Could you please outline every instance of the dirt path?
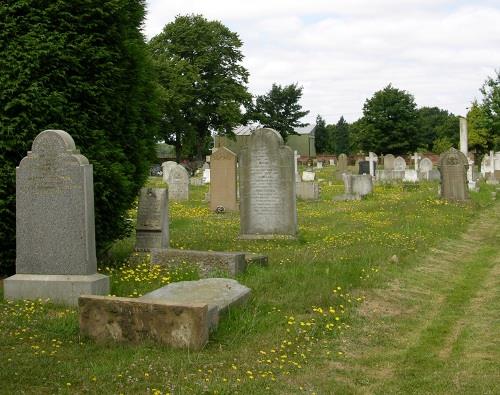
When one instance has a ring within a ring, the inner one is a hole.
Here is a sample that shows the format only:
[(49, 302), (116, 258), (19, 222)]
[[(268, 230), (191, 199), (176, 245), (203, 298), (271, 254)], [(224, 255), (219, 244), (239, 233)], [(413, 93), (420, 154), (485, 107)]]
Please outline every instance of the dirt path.
[(383, 289), (375, 289), (368, 292), (366, 301), (360, 308), (349, 333), (345, 333), (341, 341), (346, 354), (344, 361), (331, 363), (326, 370), (329, 379), (317, 379), (324, 382), (319, 393), (388, 394), (490, 394), (500, 393), (500, 204), (496, 204), (475, 220), (459, 240), (446, 242), (426, 256)]

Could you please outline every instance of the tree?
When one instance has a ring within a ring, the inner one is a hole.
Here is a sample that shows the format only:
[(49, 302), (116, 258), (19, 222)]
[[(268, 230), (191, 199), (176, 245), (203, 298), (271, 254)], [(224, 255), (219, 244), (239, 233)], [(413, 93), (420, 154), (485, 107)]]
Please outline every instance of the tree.
[(458, 117), (447, 111), (436, 107), (422, 107), (417, 110), (418, 116), (418, 148), (426, 150), (431, 150), (437, 140), (439, 140), (438, 147), (449, 145), (458, 144), (458, 137), (459, 124)]
[(335, 154), (339, 155), (342, 153), (349, 154), (350, 152), (349, 124), (345, 120), (342, 115), (337, 123), (335, 129)]
[(296, 83), (282, 87), (281, 85), (273, 84), (271, 89), (267, 94), (256, 96), (255, 105), (250, 106), (247, 117), (248, 119), (259, 122), (265, 127), (273, 128), (279, 132), (285, 141), (290, 134), (296, 134), (293, 130), (297, 127), (307, 126), (307, 123), (300, 122), (300, 119), (309, 113), (309, 111), (303, 111), (299, 101), (302, 96), (302, 88)]
[(317, 153), (324, 153), (328, 152), (329, 146), (329, 134), (327, 129), (325, 120), (319, 114), (316, 119), (316, 125), (314, 130), (315, 136), (315, 147)]
[(481, 89), (481, 93), (483, 94), (483, 106), (487, 121), (489, 131), (488, 144), (488, 148), (496, 150), (500, 150), (500, 70), (496, 71), (496, 76), (487, 78)]
[(241, 64), (243, 57), (241, 50), (242, 43), (237, 34), (231, 31), (219, 21), (209, 21), (200, 15), (176, 16), (175, 21), (166, 25), (161, 33), (153, 38), (148, 44), (159, 74), (162, 91), (162, 133), (166, 141), (176, 146), (178, 156), (182, 147), (189, 147), (189, 143), (194, 143), (191, 152), (198, 159), (202, 159), (211, 136), (211, 130), (216, 130), (221, 134), (231, 134), (234, 127), (241, 123), (242, 119), (241, 107), (250, 103), (251, 95), (247, 92), (248, 72)]
[(419, 146), (417, 113), (416, 106), (413, 96), (407, 92), (393, 87), (390, 84), (382, 90), (375, 93), (372, 98), (366, 100), (363, 109), (363, 128), (359, 140), (360, 148), (366, 151), (382, 152), (386, 153), (401, 154), (407, 153), (414, 150)]
[(34, 136), (46, 129), (63, 129), (70, 133), (81, 151), (93, 165), (95, 206), (96, 240), (100, 252), (113, 240), (126, 235), (131, 226), (126, 213), (134, 201), (149, 172), (150, 159), (154, 158), (155, 128), (157, 124), (156, 92), (144, 40), (140, 30), (145, 13), (143, 0), (102, 0), (46, 1), (21, 0), (4, 2), (0, 8), (0, 71), (0, 272), (12, 273), (15, 254), (15, 168), (30, 149)]
[(488, 126), (488, 118), (484, 106), (480, 105), (477, 101), (474, 101), (471, 106), (467, 114), (468, 134), (468, 147), (480, 154), (484, 154), (488, 149), (488, 140), (490, 133)]

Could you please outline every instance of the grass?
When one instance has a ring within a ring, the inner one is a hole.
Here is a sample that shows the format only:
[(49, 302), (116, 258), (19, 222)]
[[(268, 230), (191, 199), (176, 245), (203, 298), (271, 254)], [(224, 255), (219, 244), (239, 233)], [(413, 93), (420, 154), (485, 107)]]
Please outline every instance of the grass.
[[(367, 353), (368, 359), (354, 357), (360, 337), (379, 351), (390, 347), (390, 340), (373, 336), (375, 347), (368, 341), (365, 332), (374, 329), (362, 315), (380, 288), (380, 293), (389, 292), (383, 286), (396, 279), (423, 280), (413, 276), (421, 261), (434, 248), (454, 242), (466, 230), (468, 225), (496, 207), (491, 198), (492, 187), (483, 185), (479, 193), (472, 193), (472, 202), (464, 204), (446, 203), (437, 198), (437, 183), (423, 183), (409, 191), (398, 185), (377, 186), (374, 195), (362, 201), (332, 202), (332, 197), (343, 192), (343, 186), (334, 180), (332, 166), (318, 172), (321, 182), (321, 200), (317, 202), (298, 202), (299, 236), (297, 240), (238, 240), (239, 218), (237, 213), (217, 214), (210, 212), (203, 200), (207, 187), (191, 187), (190, 202), (170, 204), (170, 243), (175, 248), (265, 253), (269, 256), (269, 267), (253, 266), (237, 279), (252, 289), (252, 297), (246, 306), (230, 311), (224, 318), (205, 349), (199, 352), (175, 350), (153, 344), (135, 345), (98, 345), (78, 335), (78, 319), (76, 310), (41, 302), (0, 302), (0, 393), (147, 393), (166, 394), (216, 393), (221, 394), (302, 393), (363, 392), (363, 390), (400, 393), (412, 389), (404, 386), (416, 382), (423, 392), (435, 389), (432, 382), (418, 381), (419, 374), (428, 377), (436, 368), (432, 363), (421, 364), (422, 355), (436, 347), (434, 339), (467, 311), (466, 301), (477, 296), (478, 287), (487, 279), (495, 254), (493, 246), (487, 243), (479, 249), (476, 257), (464, 256), (454, 283), (441, 294), (443, 317), (421, 333), (421, 342), (415, 342), (401, 354), (394, 353), (395, 361), (408, 369), (392, 369), (388, 380), (380, 376), (368, 381), (360, 372), (369, 361), (389, 365), (389, 360), (376, 360), (377, 352)], [(175, 271), (146, 266), (131, 255), (134, 243), (133, 237), (116, 243), (100, 263), (100, 269), (112, 276), (112, 293), (121, 296), (138, 295), (168, 282), (197, 277), (193, 267), (186, 266)], [(406, 315), (402, 322), (403, 343), (414, 336), (411, 327), (414, 317)], [(455, 358), (442, 374), (451, 373), (459, 360)], [(406, 300), (409, 305), (432, 301)], [(389, 328), (399, 328), (396, 320), (387, 324)], [(394, 255), (398, 257), (398, 265), (388, 261)], [(346, 380), (338, 379), (336, 372), (345, 374)], [(158, 180), (152, 179), (149, 185), (161, 185)], [(478, 261), (486, 263), (475, 271)]]

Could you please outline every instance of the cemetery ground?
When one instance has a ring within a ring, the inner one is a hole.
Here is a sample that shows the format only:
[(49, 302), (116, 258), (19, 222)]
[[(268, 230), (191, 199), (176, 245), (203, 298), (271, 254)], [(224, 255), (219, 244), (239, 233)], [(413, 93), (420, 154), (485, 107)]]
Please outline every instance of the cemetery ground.
[[(302, 393), (498, 393), (500, 350), (497, 330), (499, 326), (500, 207), (492, 197), (493, 186), (483, 185), (467, 204), (448, 203), (437, 198), (437, 184), (375, 186), (375, 194), (361, 201), (333, 202), (332, 197), (344, 192), (340, 183), (321, 182), (321, 200), (316, 202), (298, 201), (299, 236), (297, 240), (239, 240), (239, 213), (213, 214), (202, 200), (208, 186), (192, 187), (190, 202), (170, 203), (170, 244), (172, 248), (223, 251), (248, 251), (269, 255), (269, 267), (251, 266), (237, 280), (252, 289), (251, 299), (246, 305), (232, 310), (224, 317), (206, 347), (200, 351), (176, 350), (151, 343), (141, 345), (119, 344), (99, 344), (79, 336), (77, 309), (57, 306), (42, 301), (0, 302), (0, 393), (37, 393), (170, 394), (213, 393), (221, 394)], [(132, 237), (115, 244), (100, 264), (101, 272), (111, 274), (112, 294), (119, 296), (138, 296), (169, 282), (198, 278), (197, 269), (187, 264), (174, 270), (151, 265), (132, 254), (134, 241)], [(334, 168), (328, 167), (318, 172), (319, 179), (332, 180)]]

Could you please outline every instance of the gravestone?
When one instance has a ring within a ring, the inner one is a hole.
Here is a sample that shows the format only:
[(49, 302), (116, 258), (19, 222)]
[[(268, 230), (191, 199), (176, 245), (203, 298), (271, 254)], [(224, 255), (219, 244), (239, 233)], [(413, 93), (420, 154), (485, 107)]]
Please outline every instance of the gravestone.
[(168, 197), (169, 201), (184, 201), (189, 199), (189, 175), (186, 169), (181, 165), (177, 165), (171, 169), (169, 173), (168, 184)]
[(390, 154), (388, 154), (384, 156), (384, 170), (394, 170), (394, 163), (395, 159), (394, 155)]
[(297, 198), (304, 200), (318, 200), (319, 198), (319, 184), (316, 182), (297, 182), (296, 185), (296, 194)]
[(359, 175), (345, 174), (343, 175), (344, 189), (344, 195), (335, 196), (332, 200), (336, 201), (359, 200), (363, 197), (373, 192), (373, 177), (368, 174)]
[(453, 148), (441, 154), (439, 162), (439, 169), (441, 173), (441, 197), (446, 200), (461, 201), (468, 200), (469, 196), (468, 192), (467, 179), (468, 158), (461, 152)]
[(224, 211), (235, 211), (238, 209), (237, 200), (237, 155), (225, 147), (221, 147), (216, 152), (211, 155), (211, 174), (210, 197), (210, 208), (213, 212), (219, 207), (224, 207)]
[(399, 156), (395, 159), (394, 164), (394, 170), (399, 171), (404, 171), (406, 168), (406, 163), (404, 159), (401, 157)]
[(86, 157), (79, 153), (71, 136), (63, 130), (46, 130), (38, 135), (33, 141), (32, 148), (16, 169), (16, 274), (4, 280), (4, 294), (6, 299), (27, 299), (48, 298), (57, 303), (76, 305), (80, 294), (109, 294), (109, 277), (97, 273), (95, 243), (93, 176), (93, 169)]
[(318, 169), (322, 169), (323, 167), (323, 163), (322, 161), (318, 161), (316, 165), (317, 170)]
[(311, 171), (303, 171), (302, 176), (302, 181), (307, 182), (314, 181), (315, 179), (315, 173)]
[(417, 170), (413, 169), (406, 169), (404, 172), (404, 174), (403, 181), (410, 182), (418, 182), (419, 179)]
[[(368, 161), (359, 161), (358, 166), (359, 164), (359, 169), (358, 174), (361, 175), (366, 174), (370, 175), (370, 162)], [(376, 169), (375, 164), (373, 164), (375, 171)]]
[(334, 159), (329, 159), (329, 163), (331, 167), (332, 166), (336, 164), (335, 163)]
[(140, 193), (137, 217), (136, 232), (136, 242), (135, 249), (138, 251), (148, 251), (154, 248), (168, 248), (169, 244), (168, 198), (167, 190), (163, 188), (142, 188)]
[[(373, 177), (375, 176), (376, 166), (376, 164), (378, 160), (378, 158), (376, 154), (372, 152), (369, 152), (369, 156), (364, 158), (369, 162), (369, 174)], [(361, 173), (359, 174), (363, 174), (365, 173)]]
[(420, 161), (419, 166), (419, 178), (422, 179), (426, 180), (430, 180), (430, 175), (433, 168), (433, 166), (432, 161), (428, 158), (425, 157)]
[(468, 156), (468, 138), (467, 119), (461, 116), (459, 118), (460, 141), (460, 150), (467, 158)]
[(298, 151), (295, 150), (294, 153), (294, 172), (296, 181), (299, 182), (301, 181), (301, 179), (300, 175), (298, 171), (298, 160), (300, 157), (300, 155), (298, 155)]
[(341, 180), (343, 179), (342, 174), (347, 172), (348, 164), (348, 160), (347, 155), (342, 153), (338, 157), (336, 171), (336, 179)]
[(161, 166), (162, 166), (162, 171), (163, 181), (166, 183), (168, 183), (168, 179), (171, 169), (178, 165), (177, 164), (177, 163), (173, 161), (166, 161), (168, 162), (163, 162)]
[(296, 185), (294, 171), (294, 156), (291, 148), (285, 145), (280, 134), (272, 129), (262, 128), (253, 131), (248, 140), (248, 145), (241, 150), (239, 159), (240, 167), (240, 227), (241, 238), (272, 238), (277, 235), (295, 237), (297, 232)]
[(211, 181), (211, 172), (210, 168), (203, 170), (202, 179), (202, 183), (205, 184), (209, 184)]
[(418, 172), (419, 168), (419, 164), (420, 160), (422, 157), (416, 152), (415, 151), (414, 155), (410, 156), (412, 157), (410, 158), (414, 160), (414, 170)]

